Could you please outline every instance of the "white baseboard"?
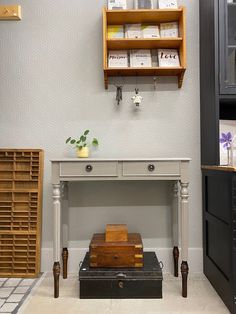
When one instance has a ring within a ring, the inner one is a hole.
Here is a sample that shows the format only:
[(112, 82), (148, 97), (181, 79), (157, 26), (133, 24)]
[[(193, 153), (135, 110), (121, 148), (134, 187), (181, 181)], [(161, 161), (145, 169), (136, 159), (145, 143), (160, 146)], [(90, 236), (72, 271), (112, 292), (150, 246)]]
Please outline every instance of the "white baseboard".
[[(189, 267), (191, 273), (203, 273), (203, 248), (189, 248)], [(173, 267), (172, 248), (149, 248), (144, 251), (155, 251), (159, 260), (163, 262), (164, 266), (163, 272), (168, 273), (172, 273)], [(68, 272), (74, 273), (78, 272), (79, 267), (79, 263), (83, 260), (84, 256), (88, 249), (69, 248)], [(41, 267), (41, 271), (46, 272), (52, 270), (53, 262), (53, 248), (42, 248)], [(179, 261), (181, 262), (181, 255)]]

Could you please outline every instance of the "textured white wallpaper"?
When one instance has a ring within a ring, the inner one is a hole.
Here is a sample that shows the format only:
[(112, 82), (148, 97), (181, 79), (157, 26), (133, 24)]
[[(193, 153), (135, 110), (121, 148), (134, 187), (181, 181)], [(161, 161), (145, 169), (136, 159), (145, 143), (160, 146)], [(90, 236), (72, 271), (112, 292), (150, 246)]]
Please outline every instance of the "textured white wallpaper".
[[(191, 169), (190, 204), (190, 248), (202, 248), (201, 203), (199, 79), (199, 40), (198, 35), (199, 21), (197, 0), (181, 1), (187, 8), (187, 69), (182, 90), (177, 89), (177, 78), (158, 78), (157, 90), (155, 92), (152, 78), (114, 78), (107, 92), (104, 88), (102, 65), (102, 8), (106, 1), (101, 0), (69, 0), (17, 0), (22, 6), (23, 21), (0, 21), (0, 147), (28, 147), (43, 148), (45, 153), (44, 197), (43, 208), (42, 246), (49, 249), (52, 245), (52, 215), (50, 175), (50, 159), (74, 155), (74, 151), (65, 145), (65, 139), (71, 135), (76, 136), (87, 127), (102, 143), (93, 156), (111, 157), (192, 157)], [(166, 183), (140, 183), (120, 184), (76, 184), (71, 186), (69, 219), (70, 223), (70, 247), (86, 248), (93, 232), (102, 231), (106, 223), (126, 222), (131, 230), (143, 233), (145, 247), (171, 247), (171, 241), (170, 186)], [(144, 100), (140, 108), (135, 108), (131, 100), (135, 86), (139, 87)], [(118, 108), (115, 102), (115, 85), (119, 83), (124, 84), (123, 102)], [(15, 0), (0, 0), (0, 4), (16, 4)]]

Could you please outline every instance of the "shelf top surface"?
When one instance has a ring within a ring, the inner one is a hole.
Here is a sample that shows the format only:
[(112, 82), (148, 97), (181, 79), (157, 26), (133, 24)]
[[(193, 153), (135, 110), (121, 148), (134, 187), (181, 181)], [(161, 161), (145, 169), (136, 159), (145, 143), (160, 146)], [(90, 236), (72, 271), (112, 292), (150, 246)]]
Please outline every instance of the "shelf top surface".
[(109, 67), (104, 69), (107, 70), (119, 70), (117, 71), (122, 70), (131, 70), (129, 71), (136, 70), (185, 70), (185, 68), (180, 66), (178, 67)]
[(104, 73), (109, 76), (118, 76), (122, 75), (131, 76), (148, 76), (152, 75), (167, 76), (176, 76), (181, 75), (185, 73), (186, 68), (182, 67), (178, 67), (174, 68), (170, 67), (164, 68), (157, 67), (141, 68), (130, 67), (124, 68), (108, 68), (104, 67)]
[(184, 15), (185, 9), (184, 7), (181, 7), (177, 9), (156, 9), (148, 10), (150, 9), (142, 10), (108, 10), (104, 7), (104, 15), (106, 18), (106, 22), (111, 25), (119, 24), (140, 23), (151, 23), (168, 22), (172, 22), (177, 21)]
[(220, 166), (214, 165), (216, 166), (212, 165), (208, 165), (210, 166), (204, 165), (202, 167), (203, 170), (216, 170), (221, 171), (232, 172), (236, 172), (236, 167), (224, 165), (218, 165)]
[(180, 7), (172, 9), (132, 9), (122, 10), (124, 9), (118, 10), (109, 10), (105, 7), (104, 6), (104, 11), (107, 13), (118, 14), (133, 13), (137, 14), (148, 13), (160, 13), (177, 12), (181, 12), (183, 11), (185, 7), (184, 6), (180, 6)]
[(161, 37), (159, 38), (107, 38), (107, 41), (177, 41), (175, 40), (179, 41), (181, 41), (184, 39), (181, 37)]
[(152, 49), (180, 49), (180, 48), (183, 44), (183, 38), (181, 37), (173, 37), (171, 38), (167, 37), (169, 38), (106, 38), (107, 48), (109, 50), (119, 50)]
[(19, 148), (0, 148), (0, 152), (2, 153), (3, 152), (43, 152), (43, 150), (42, 149), (38, 149), (22, 148), (23, 149)]

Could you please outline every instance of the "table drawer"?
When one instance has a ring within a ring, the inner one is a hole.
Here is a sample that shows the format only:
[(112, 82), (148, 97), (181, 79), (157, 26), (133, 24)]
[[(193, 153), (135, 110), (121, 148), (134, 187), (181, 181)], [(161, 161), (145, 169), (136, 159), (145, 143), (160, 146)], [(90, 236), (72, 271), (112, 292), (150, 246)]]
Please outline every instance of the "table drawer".
[(180, 166), (178, 160), (177, 162), (155, 161), (142, 161), (140, 162), (123, 162), (123, 176), (170, 176), (174, 175), (175, 176), (180, 175)]
[(85, 162), (73, 162), (61, 163), (60, 166), (60, 176), (72, 177), (76, 176), (81, 177), (115, 177), (118, 175), (117, 172), (117, 163), (115, 162), (89, 162), (83, 161)]

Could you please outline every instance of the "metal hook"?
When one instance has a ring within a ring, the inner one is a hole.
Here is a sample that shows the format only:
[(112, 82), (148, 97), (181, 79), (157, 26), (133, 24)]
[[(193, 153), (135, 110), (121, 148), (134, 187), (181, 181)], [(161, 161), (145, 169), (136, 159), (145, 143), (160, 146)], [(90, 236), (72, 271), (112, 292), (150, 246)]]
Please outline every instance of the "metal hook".
[(154, 90), (157, 90), (157, 77), (153, 77), (154, 85)]
[(116, 86), (117, 90), (116, 93), (116, 97), (117, 105), (119, 105), (122, 100), (122, 86)]

